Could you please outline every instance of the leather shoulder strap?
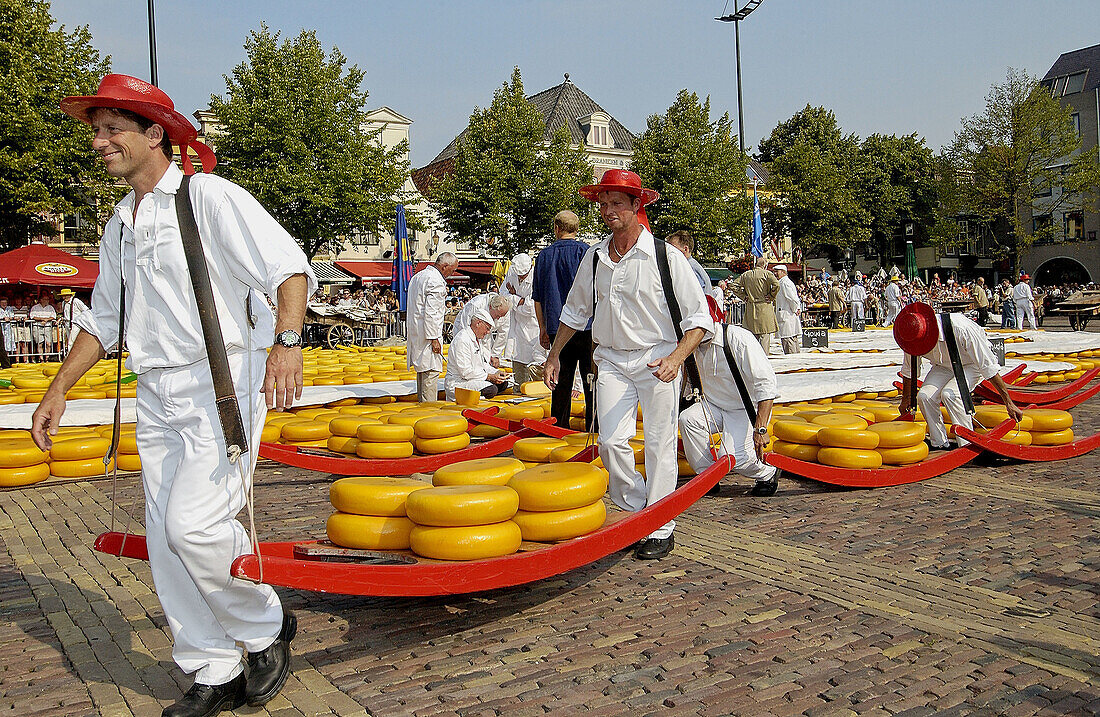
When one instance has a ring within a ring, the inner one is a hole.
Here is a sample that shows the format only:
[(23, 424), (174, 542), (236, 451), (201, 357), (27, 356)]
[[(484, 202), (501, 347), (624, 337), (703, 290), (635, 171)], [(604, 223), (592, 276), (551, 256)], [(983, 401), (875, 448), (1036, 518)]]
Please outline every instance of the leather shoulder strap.
[(216, 405), (226, 445), (227, 456), (233, 462), (248, 451), (247, 438), (236, 397), (222, 334), (212, 291), (209, 273), (195, 218), (189, 190), (191, 175), (184, 175), (175, 198), (176, 211), (185, 255), (198, 309), (199, 317), (214, 387)]
[(972, 416), (975, 412), (971, 392), (967, 384), (955, 335), (949, 312), (941, 313), (944, 337), (957, 386), (965, 408), (966, 412)]
[[(674, 290), (667, 253), (667, 243), (654, 237), (655, 254), (663, 291), (669, 310), (677, 340), (681, 340), (684, 335), (681, 326), (682, 318), (682, 312)], [(684, 363), (685, 369), (693, 387), (702, 393), (703, 391), (697, 364), (693, 353), (687, 357)]]
[(756, 406), (749, 395), (745, 381), (739, 367), (736, 362), (731, 350), (728, 330), (729, 326), (725, 324), (721, 324), (721, 330), (723, 333), (723, 350), (728, 366), (733, 377), (742, 401), (751, 423), (755, 425), (757, 418), (757, 413)]

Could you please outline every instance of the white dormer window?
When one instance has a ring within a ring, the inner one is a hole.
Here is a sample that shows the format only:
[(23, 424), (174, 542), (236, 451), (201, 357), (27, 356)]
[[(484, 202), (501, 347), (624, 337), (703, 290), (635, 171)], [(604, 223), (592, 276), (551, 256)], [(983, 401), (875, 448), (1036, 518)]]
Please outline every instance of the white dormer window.
[(614, 141), (610, 132), (610, 115), (598, 111), (577, 120), (586, 133), (585, 144), (590, 147), (610, 148), (614, 146)]

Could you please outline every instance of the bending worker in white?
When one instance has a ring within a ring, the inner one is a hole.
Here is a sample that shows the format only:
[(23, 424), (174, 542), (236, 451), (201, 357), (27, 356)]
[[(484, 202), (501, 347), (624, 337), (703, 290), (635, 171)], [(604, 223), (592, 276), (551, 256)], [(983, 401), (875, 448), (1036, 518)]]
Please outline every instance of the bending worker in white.
[(486, 398), (491, 398), (510, 386), (505, 373), (491, 364), (487, 351), (482, 341), (491, 329), (494, 321), (487, 311), (483, 310), (473, 316), (468, 325), (458, 330), (450, 345), (444, 386), (448, 400), (455, 401), (455, 387), (479, 391)]
[[(679, 343), (661, 284), (654, 237), (640, 221), (644, 205), (658, 199), (657, 191), (642, 188), (638, 174), (624, 170), (607, 170), (599, 184), (580, 188), (581, 195), (599, 203), (601, 217), (613, 234), (586, 251), (560, 317), (561, 323), (546, 363), (546, 384), (554, 389), (559, 375), (559, 354), (569, 339), (593, 317), (594, 360), (597, 366), (596, 403), (602, 461), (610, 474), (609, 496), (620, 508), (636, 512), (674, 492), (677, 484), (676, 425), (683, 362), (703, 339), (711, 335), (713, 323), (701, 288), (683, 254), (669, 247), (666, 252), (672, 283), (683, 317), (680, 325), (683, 335)], [(674, 547), (672, 520), (652, 533), (634, 552), (638, 559), (659, 559)], [(640, 404), (645, 435), (645, 480), (635, 467), (633, 452), (628, 442), (636, 434), (636, 416)]]
[(425, 402), (438, 400), (438, 378), (443, 369), (442, 346), (447, 289), (446, 278), (453, 274), (458, 265), (457, 257), (448, 251), (437, 256), (434, 264), (426, 267), (412, 277), (407, 290), (407, 312), (406, 325), (407, 347), (407, 366), (416, 370), (418, 401)]
[(800, 353), (799, 343), (802, 332), (801, 318), (802, 304), (793, 281), (789, 278), (786, 265), (778, 264), (775, 268), (775, 273), (779, 280), (779, 288), (776, 298), (776, 311), (778, 334), (784, 354), (795, 354)]
[[(697, 474), (714, 462), (709, 446), (712, 432), (721, 432), (721, 450), (731, 451), (735, 460), (734, 472), (753, 480), (752, 495), (769, 496), (776, 492), (780, 470), (763, 462), (763, 450), (768, 440), (767, 430), (774, 400), (778, 397), (776, 376), (768, 358), (754, 335), (739, 326), (724, 326), (716, 322), (713, 340), (699, 346), (695, 353), (704, 397), (681, 414), (679, 424), (686, 458)], [(751, 422), (722, 345), (728, 345), (757, 414), (755, 423)], [(717, 484), (711, 493), (719, 492)]]
[(487, 350), (494, 367), (499, 367), (507, 347), (510, 320), (509, 313), (512, 308), (512, 301), (507, 294), (488, 293), (477, 295), (466, 302), (455, 318), (454, 323), (456, 335), (458, 331), (470, 324), (471, 319), (480, 312), (487, 312), (493, 320), (492, 328), (480, 340)]
[(891, 277), (890, 281), (885, 289), (885, 295), (887, 302), (887, 314), (882, 326), (889, 326), (893, 324), (901, 308), (901, 296), (900, 277), (896, 275)]
[[(913, 356), (917, 357), (917, 377), (920, 370), (920, 357), (928, 358), (932, 365), (915, 399), (928, 426), (929, 440), (932, 450), (951, 449), (940, 407), (941, 401), (954, 424), (973, 429), (973, 417), (967, 413), (952, 368), (949, 351), (944, 336), (943, 319), (927, 304), (916, 302), (902, 309), (895, 321), (893, 331), (895, 339), (905, 354), (902, 369), (903, 388), (900, 409), (903, 415), (911, 410), (912, 382), (917, 379), (913, 374)], [(997, 360), (983, 329), (961, 314), (951, 313), (950, 319), (968, 390), (972, 391), (983, 380), (989, 379), (1000, 395), (1010, 417), (1018, 422), (1023, 413), (1013, 402), (1001, 377)], [(959, 437), (958, 444), (965, 445), (966, 441)]]
[(508, 337), (512, 343), (512, 365), (514, 382), (518, 386), (536, 379), (531, 367), (544, 363), (548, 351), (541, 346), (539, 325), (532, 296), (533, 288), (533, 262), (529, 254), (521, 253), (514, 257), (503, 284), (501, 295), (509, 299), (512, 306), (509, 322)]
[[(215, 165), (212, 151), (195, 140), (197, 132), (161, 90), (136, 78), (108, 74), (95, 96), (65, 98), (60, 107), (70, 116), (93, 125), (92, 145), (109, 175), (125, 180), (133, 189), (117, 206), (104, 231), (99, 250), (100, 269), (89, 310), (74, 319), (80, 328), (72, 350), (33, 416), (33, 435), (39, 446), (49, 446), (65, 409), (65, 392), (108, 351), (119, 349), (125, 339), (128, 367), (138, 375), (136, 439), (146, 500), (146, 543), (155, 587), (174, 640), (172, 656), (183, 671), (195, 674), (195, 683), (180, 700), (163, 711), (170, 717), (212, 714), (244, 704), (260, 705), (270, 701), (284, 684), (289, 670), (289, 644), (297, 629), (294, 614), (285, 614), (272, 587), (230, 577), (230, 565), (237, 556), (251, 551), (248, 533), (235, 518), (246, 504), (267, 408), (287, 408), (301, 395), (303, 364), (300, 333), (307, 300), (318, 284), (299, 245), (246, 190), (216, 175), (199, 174), (192, 177), (189, 192), (216, 302), (217, 314), (250, 450), (231, 463), (218, 414), (203, 333), (175, 209), (183, 175), (172, 159), (174, 143), (196, 151), (207, 171)], [(119, 336), (121, 278), (125, 278), (125, 336)], [(269, 309), (265, 296), (276, 300), (277, 318)], [(241, 659), (247, 654), (247, 676)]]
[(1037, 329), (1035, 309), (1035, 297), (1029, 282), (1028, 274), (1021, 274), (1019, 282), (1012, 288), (1012, 299), (1015, 305), (1016, 313), (1016, 328), (1023, 330), (1026, 321), (1031, 329)]
[(862, 277), (857, 277), (849, 288), (846, 299), (850, 303), (852, 326), (854, 327), (856, 321), (863, 321), (865, 316), (864, 309), (864, 303), (867, 298), (867, 293), (863, 285)]

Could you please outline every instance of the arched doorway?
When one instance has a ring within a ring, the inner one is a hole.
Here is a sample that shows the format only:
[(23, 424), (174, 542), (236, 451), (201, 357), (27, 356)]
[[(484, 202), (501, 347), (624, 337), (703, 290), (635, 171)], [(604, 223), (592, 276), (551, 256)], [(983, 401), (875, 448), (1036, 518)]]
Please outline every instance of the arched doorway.
[(1061, 285), (1069, 283), (1083, 284), (1090, 283), (1092, 279), (1087, 269), (1077, 260), (1067, 257), (1057, 257), (1046, 261), (1037, 268), (1032, 282), (1032, 286), (1046, 286)]

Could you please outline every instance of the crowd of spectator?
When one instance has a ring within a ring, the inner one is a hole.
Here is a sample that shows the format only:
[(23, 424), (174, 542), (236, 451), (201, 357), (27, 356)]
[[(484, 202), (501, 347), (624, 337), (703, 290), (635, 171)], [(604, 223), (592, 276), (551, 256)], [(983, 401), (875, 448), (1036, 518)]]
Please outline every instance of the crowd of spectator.
[(47, 291), (40, 292), (31, 291), (23, 292), (13, 291), (0, 296), (0, 334), (5, 354), (10, 362), (21, 363), (57, 361), (62, 360), (70, 343), (69, 312), (65, 309), (72, 303), (77, 315), (87, 307), (78, 299), (74, 299), (72, 290), (63, 290), (57, 296)]

